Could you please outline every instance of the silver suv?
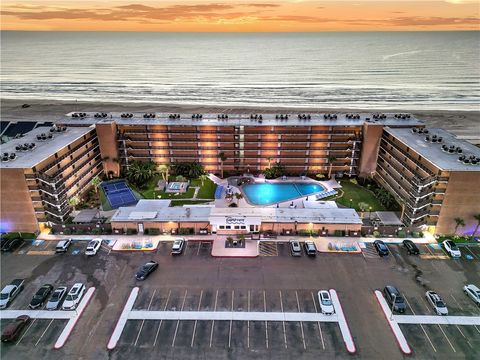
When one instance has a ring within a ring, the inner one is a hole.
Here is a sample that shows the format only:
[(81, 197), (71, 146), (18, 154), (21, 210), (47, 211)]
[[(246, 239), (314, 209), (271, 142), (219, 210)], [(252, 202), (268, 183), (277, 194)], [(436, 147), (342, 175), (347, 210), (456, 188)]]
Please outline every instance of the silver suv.
[(291, 255), (295, 257), (301, 256), (301, 252), (302, 254), (300, 243), (296, 240), (290, 240), (289, 243), (290, 247)]
[(426, 297), (429, 303), (431, 304), (435, 311), (437, 315), (448, 315), (448, 310), (445, 303), (437, 293), (433, 291), (427, 291), (426, 293)]
[(312, 256), (316, 256), (316, 254), (317, 250), (314, 242), (312, 241), (305, 241), (304, 245), (307, 255)]

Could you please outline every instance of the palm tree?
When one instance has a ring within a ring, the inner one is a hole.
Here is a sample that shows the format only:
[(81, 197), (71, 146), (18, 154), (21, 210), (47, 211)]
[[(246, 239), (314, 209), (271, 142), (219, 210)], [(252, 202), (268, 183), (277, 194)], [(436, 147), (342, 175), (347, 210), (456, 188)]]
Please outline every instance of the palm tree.
[(268, 157), (267, 159), (268, 163), (268, 168), (272, 167), (271, 166), (271, 162), (273, 158), (272, 157)]
[(227, 158), (224, 152), (220, 152), (217, 156), (220, 161), (221, 165), (221, 177), (222, 179), (224, 175), (224, 171), (223, 167), (224, 161), (228, 160), (227, 159)]
[(364, 202), (360, 202), (359, 201), (358, 206), (361, 212), (361, 217), (363, 220), (364, 212), (369, 208), (369, 204), (368, 204)]
[(201, 174), (203, 175), (199, 175), (201, 176), (199, 177), (201, 181), (201, 185), (204, 186), (204, 181), (208, 179), (208, 176), (204, 174)]
[(454, 232), (454, 234), (456, 234), (459, 227), (462, 226), (462, 227), (465, 226), (465, 223), (463, 219), (458, 217), (457, 216), (454, 220), (456, 224)]
[(475, 228), (475, 229), (472, 234), (472, 237), (476, 235), (475, 234), (480, 226), (480, 213), (479, 213), (472, 216), (477, 220), (477, 224)]
[(95, 191), (95, 193), (98, 193), (98, 189), (102, 181), (101, 180), (98, 176), (94, 176), (96, 177), (93, 177), (91, 181), (91, 185), (94, 187)]
[(238, 201), (242, 199), (244, 197), (242, 193), (235, 193), (235, 196), (237, 200), (237, 204), (238, 202)]
[(331, 178), (331, 175), (333, 163), (336, 159), (336, 157), (334, 155), (330, 154), (327, 157), (327, 161), (329, 165), (328, 178)]
[(151, 179), (157, 174), (156, 165), (151, 161), (143, 162), (139, 161), (135, 161), (130, 164), (127, 174), (127, 179), (137, 185), (143, 185)]
[(167, 164), (163, 164), (158, 167), (158, 169), (161, 174), (163, 179), (168, 182), (169, 176), (170, 166), (167, 162)]
[(75, 211), (75, 207), (80, 203), (80, 198), (78, 196), (74, 196), (74, 197), (68, 199), (68, 203), (71, 207), (72, 205), (73, 211)]

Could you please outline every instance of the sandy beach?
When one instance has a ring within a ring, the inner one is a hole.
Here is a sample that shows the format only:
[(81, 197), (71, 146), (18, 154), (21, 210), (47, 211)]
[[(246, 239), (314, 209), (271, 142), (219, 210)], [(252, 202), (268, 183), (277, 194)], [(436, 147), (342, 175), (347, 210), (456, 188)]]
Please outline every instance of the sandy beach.
[[(109, 102), (81, 102), (34, 99), (0, 99), (1, 111), (1, 119), (13, 121), (24, 120), (32, 120), (49, 121), (54, 120), (71, 111), (97, 111), (108, 112), (112, 111), (123, 112), (160, 112), (215, 113), (263, 113), (294, 112), (410, 112), (426, 122), (427, 126), (443, 128), (462, 138), (470, 141), (476, 144), (480, 144), (480, 111), (463, 111), (413, 110), (409, 111), (392, 109), (375, 110), (365, 109), (337, 108), (333, 109), (323, 108), (275, 108), (267, 107), (263, 108), (255, 107), (233, 107), (186, 105), (180, 105), (128, 102), (115, 103)], [(28, 108), (22, 108), (22, 104), (30, 104)]]

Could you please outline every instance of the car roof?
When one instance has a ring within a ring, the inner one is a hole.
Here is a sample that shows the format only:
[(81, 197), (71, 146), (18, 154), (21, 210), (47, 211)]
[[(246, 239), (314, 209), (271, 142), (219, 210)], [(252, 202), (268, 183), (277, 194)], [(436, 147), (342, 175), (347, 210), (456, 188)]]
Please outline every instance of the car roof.
[(479, 289), (476, 285), (472, 284), (470, 284), (466, 285), (466, 286), (474, 291), (480, 291), (480, 287)]

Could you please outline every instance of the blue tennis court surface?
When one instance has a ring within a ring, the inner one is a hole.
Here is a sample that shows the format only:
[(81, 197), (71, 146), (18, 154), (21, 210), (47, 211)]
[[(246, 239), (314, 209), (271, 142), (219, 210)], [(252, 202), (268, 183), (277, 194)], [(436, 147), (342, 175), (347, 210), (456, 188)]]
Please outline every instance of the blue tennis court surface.
[(128, 186), (125, 181), (119, 181), (115, 182), (111, 182), (102, 184), (101, 186), (112, 208), (118, 208), (122, 206), (128, 206), (136, 204), (138, 201), (134, 195), (132, 191)]

